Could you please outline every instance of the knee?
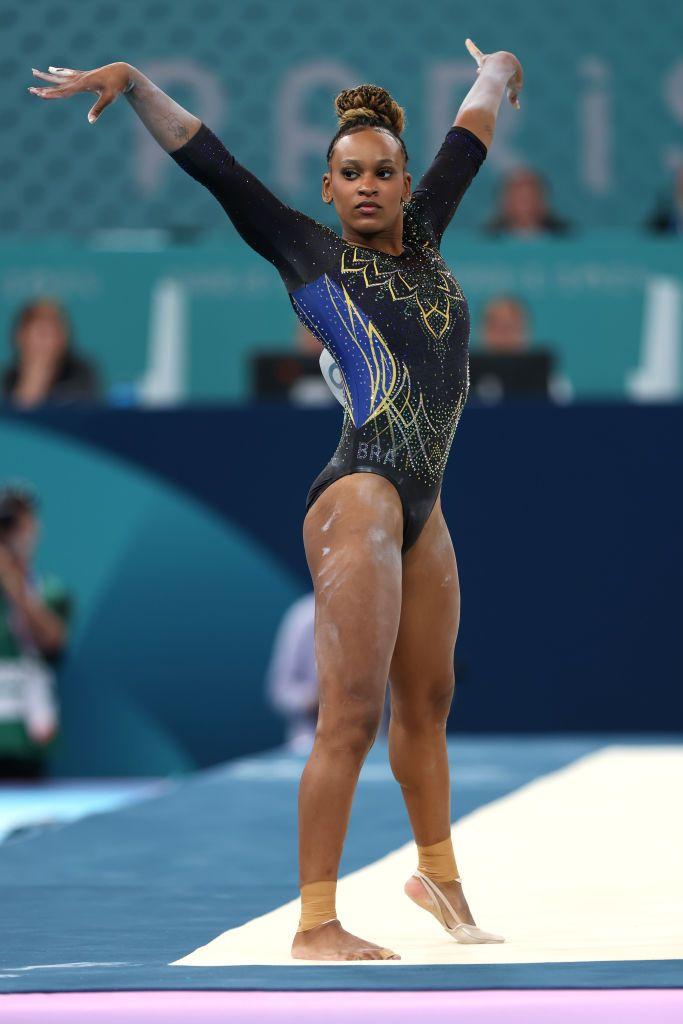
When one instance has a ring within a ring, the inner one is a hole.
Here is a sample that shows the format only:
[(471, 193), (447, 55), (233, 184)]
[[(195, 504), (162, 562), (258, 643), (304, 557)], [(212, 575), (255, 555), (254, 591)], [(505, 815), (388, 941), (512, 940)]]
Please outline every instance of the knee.
[(407, 699), (392, 697), (392, 721), (408, 732), (413, 733), (445, 729), (453, 697), (455, 681), (453, 673), (448, 673), (422, 686), (419, 692), (413, 694)]
[(362, 763), (373, 744), (380, 726), (382, 707), (373, 701), (364, 699), (335, 708), (325, 705), (321, 706), (316, 733), (316, 742), (337, 755), (346, 757), (357, 763)]

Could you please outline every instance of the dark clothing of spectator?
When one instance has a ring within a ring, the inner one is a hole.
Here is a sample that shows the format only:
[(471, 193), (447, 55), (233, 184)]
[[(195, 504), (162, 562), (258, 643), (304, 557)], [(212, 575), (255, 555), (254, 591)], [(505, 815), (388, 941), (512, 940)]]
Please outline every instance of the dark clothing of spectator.
[(672, 206), (667, 207), (660, 207), (649, 219), (646, 223), (646, 228), (653, 233), (666, 234), (679, 234), (683, 233), (683, 213)]
[[(497, 216), (490, 221), (484, 224), (482, 230), (487, 234), (493, 237), (499, 237), (505, 235), (526, 237), (527, 233), (509, 227), (504, 216)], [(537, 234), (567, 234), (573, 230), (571, 223), (552, 214), (548, 214), (543, 218)]]
[[(102, 392), (99, 376), (93, 364), (80, 354), (79, 355), (68, 350), (53, 381), (45, 401), (57, 404), (67, 404), (75, 402), (95, 402), (101, 400)], [(2, 391), (6, 400), (10, 401), (19, 379), (19, 366), (15, 363), (4, 372), (2, 378)]]

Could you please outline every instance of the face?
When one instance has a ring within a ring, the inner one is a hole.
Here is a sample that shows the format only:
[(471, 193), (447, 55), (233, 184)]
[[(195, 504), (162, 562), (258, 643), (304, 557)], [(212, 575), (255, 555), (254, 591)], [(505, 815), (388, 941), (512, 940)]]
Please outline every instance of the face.
[(6, 544), (20, 562), (27, 564), (31, 561), (36, 547), (39, 533), (39, 524), (36, 515), (32, 512), (26, 511), (21, 514), (6, 538)]
[(523, 309), (515, 303), (499, 301), (490, 304), (485, 311), (483, 321), (482, 343), (486, 351), (491, 352), (512, 353), (522, 351), (528, 346), (528, 336), (526, 319)]
[(518, 171), (508, 179), (503, 196), (503, 208), (506, 215), (511, 224), (523, 228), (531, 228), (539, 225), (546, 211), (546, 204), (542, 184), (535, 174), (527, 171)]
[(53, 360), (61, 358), (67, 346), (67, 334), (59, 310), (52, 305), (47, 304), (38, 306), (19, 331), (17, 344), (21, 359), (43, 358)]
[(401, 202), (410, 199), (410, 175), (405, 172), (403, 152), (399, 143), (389, 132), (380, 129), (364, 128), (344, 136), (336, 144), (330, 162), (330, 171), (323, 175), (323, 199), (327, 202), (333, 201), (342, 225), (361, 235), (371, 236), (393, 229), (402, 212)]
[(314, 355), (319, 356), (323, 347), (321, 342), (299, 321), (297, 322), (295, 337), (295, 345), (297, 350), (304, 355)]

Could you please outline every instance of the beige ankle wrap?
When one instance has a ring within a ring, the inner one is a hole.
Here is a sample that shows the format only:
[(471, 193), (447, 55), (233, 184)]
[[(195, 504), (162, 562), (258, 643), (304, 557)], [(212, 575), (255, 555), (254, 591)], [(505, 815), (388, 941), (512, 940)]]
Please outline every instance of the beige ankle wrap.
[(451, 836), (438, 843), (428, 846), (418, 846), (418, 870), (436, 882), (444, 882), (458, 879), (459, 875), (452, 844)]
[(325, 922), (336, 918), (336, 888), (337, 884), (336, 880), (314, 882), (303, 885), (300, 889), (301, 895), (301, 912), (298, 932), (307, 931)]

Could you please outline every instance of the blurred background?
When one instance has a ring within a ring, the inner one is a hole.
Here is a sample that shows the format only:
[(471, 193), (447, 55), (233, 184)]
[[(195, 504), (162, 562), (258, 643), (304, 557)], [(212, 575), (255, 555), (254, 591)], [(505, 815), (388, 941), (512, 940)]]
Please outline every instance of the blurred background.
[(325, 151), (335, 129), (333, 99), (341, 89), (367, 81), (385, 86), (407, 110), (406, 140), (414, 182), (432, 159), (476, 74), (463, 42), (468, 35), (484, 51), (513, 50), (526, 72), (520, 113), (503, 101), (492, 149), (444, 237), (442, 252), (470, 302), (472, 386), (444, 479), (443, 502), (459, 561), (464, 602), (450, 726), (454, 732), (666, 732), (681, 727), (681, 499), (683, 266), (683, 8), (676, 2), (529, 0), (513, 12), (508, 3), (397, 2), (356, 10), (308, 2), (59, 2), (3, 0), (0, 9), (2, 66), (0, 175), (0, 773), (17, 780), (162, 777), (284, 744), (305, 752), (314, 725), (317, 701), (309, 582), (301, 540), (305, 492), (336, 446), (342, 412), (322, 382), (316, 341), (299, 327), (277, 272), (243, 243), (217, 202), (160, 149), (124, 101), (110, 107), (93, 127), (86, 120), (93, 95), (47, 104), (28, 94), (32, 67), (90, 68), (125, 59), (208, 124), (237, 158), (288, 203), (335, 228), (334, 211), (319, 198)]

